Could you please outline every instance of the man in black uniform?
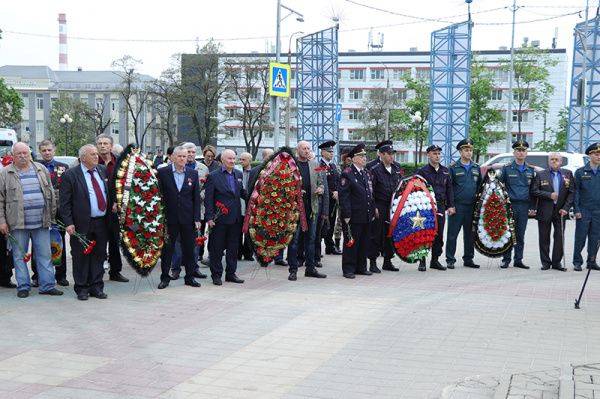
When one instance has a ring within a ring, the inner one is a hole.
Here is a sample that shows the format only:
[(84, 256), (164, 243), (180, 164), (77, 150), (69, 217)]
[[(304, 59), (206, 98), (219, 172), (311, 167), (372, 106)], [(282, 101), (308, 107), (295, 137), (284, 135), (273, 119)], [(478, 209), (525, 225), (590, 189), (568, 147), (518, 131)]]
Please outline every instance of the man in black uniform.
[(394, 250), (391, 237), (387, 237), (388, 233), (390, 218), (390, 206), (392, 197), (402, 178), (400, 167), (394, 160), (394, 156), (395, 152), (391, 141), (383, 141), (377, 145), (379, 150), (380, 162), (374, 165), (370, 171), (372, 182), (373, 196), (375, 204), (375, 218), (371, 224), (371, 244), (369, 250), (370, 267), (369, 270), (374, 273), (379, 273), (381, 272), (376, 263), (377, 258), (380, 254), (384, 256), (383, 270), (394, 271), (400, 271), (390, 262), (394, 255)]
[(327, 230), (324, 230), (322, 234), (325, 242), (326, 247), (325, 254), (341, 255), (341, 251), (334, 245), (333, 236), (337, 214), (338, 200), (338, 192), (340, 176), (340, 173), (336, 165), (333, 161), (335, 141), (328, 141), (323, 143), (318, 147), (321, 151), (321, 158), (319, 166), (327, 169), (326, 172), (329, 198), (328, 215), (329, 225)]
[(382, 156), (381, 147), (384, 145), (392, 145), (392, 141), (388, 140), (385, 140), (375, 145), (375, 150), (377, 150), (378, 157), (370, 161), (366, 164), (366, 168), (369, 172), (373, 167), (382, 162)]
[[(449, 170), (440, 164), (441, 152), (442, 148), (436, 145), (431, 145), (426, 150), (427, 156), (429, 161), (427, 165), (418, 170), (416, 173), (425, 178), (432, 187), (434, 192), (437, 204), (437, 223), (438, 227), (434, 243), (432, 249), (432, 256), (430, 264), (430, 268), (441, 270), (446, 270), (446, 267), (441, 264), (438, 259), (442, 254), (443, 250), (443, 239), (445, 220), (445, 211), (450, 216), (454, 215), (455, 213), (452, 183)], [(419, 271), (425, 271), (425, 260), (421, 259), (419, 267)]]
[(448, 168), (451, 176), (456, 213), (448, 218), (448, 228), (446, 248), (446, 261), (448, 269), (454, 269), (454, 265), (456, 261), (455, 254), (458, 235), (462, 227), (463, 233), (464, 252), (463, 255), (463, 263), (465, 267), (476, 268), (481, 267), (473, 262), (474, 250), (472, 234), (472, 222), (476, 196), (479, 188), (482, 182), (481, 170), (478, 164), (472, 161), (473, 149), (473, 142), (469, 139), (464, 139), (459, 142), (456, 147), (460, 154), (460, 159), (452, 163)]
[[(366, 164), (366, 154), (364, 144), (358, 144), (347, 155), (352, 159), (353, 165), (345, 169), (341, 176), (339, 194), (341, 214), (347, 228), (344, 240), (344, 245), (342, 257), (343, 276), (351, 279), (355, 278), (355, 274), (368, 275), (372, 274), (367, 268), (367, 256), (370, 237), (369, 232), (369, 227), (375, 215), (370, 177), (365, 168)], [(350, 236), (354, 241), (354, 245), (349, 245)]]

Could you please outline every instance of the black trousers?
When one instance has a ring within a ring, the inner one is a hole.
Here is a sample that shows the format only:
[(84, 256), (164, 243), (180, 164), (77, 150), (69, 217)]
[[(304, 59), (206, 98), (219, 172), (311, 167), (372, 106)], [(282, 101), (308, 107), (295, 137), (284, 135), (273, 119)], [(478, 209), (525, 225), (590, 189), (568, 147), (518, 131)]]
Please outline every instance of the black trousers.
[[(199, 247), (199, 251), (198, 253), (199, 260), (202, 260), (204, 255), (206, 244)], [(202, 220), (201, 223), (200, 233), (203, 234), (205, 233), (206, 229), (206, 220)], [(198, 259), (194, 259), (194, 263), (198, 261)]]
[(108, 245), (108, 259), (110, 267), (109, 268), (109, 275), (116, 275), (122, 271), (122, 263), (120, 249), (120, 229), (117, 214), (110, 212), (109, 234)]
[(243, 258), (247, 259), (251, 259), (253, 255), (253, 248), (252, 241), (250, 237), (249, 233), (244, 234), (240, 233), (239, 239), (238, 252), (238, 260)]
[[(317, 222), (315, 240), (315, 256), (316, 262), (320, 261), (322, 257), (322, 251), (321, 244), (325, 234), (327, 234), (328, 230), (327, 226), (324, 219), (321, 216)], [(329, 248), (329, 247), (326, 242), (326, 247)]]
[(76, 236), (70, 236), (71, 255), (73, 262), (72, 270), (74, 282), (74, 289), (77, 294), (83, 293), (96, 294), (103, 292), (104, 283), (103, 282), (104, 269), (103, 264), (106, 258), (106, 251), (108, 236), (108, 230), (105, 218), (92, 218), (90, 222), (90, 228), (87, 234), (85, 235), (88, 240), (96, 240), (96, 245), (90, 254), (83, 254), (85, 247)]
[[(554, 268), (561, 267), (561, 262), (564, 254), (563, 251), (564, 246), (563, 239), (564, 228), (566, 220), (558, 214), (559, 209), (555, 206), (550, 220), (538, 220), (538, 229), (540, 256), (541, 262), (543, 266), (550, 266)], [(550, 235), (552, 228), (554, 229), (553, 236), (553, 241), (552, 258), (549, 253), (550, 241)]]
[(222, 257), (226, 250), (226, 276), (230, 276), (236, 273), (237, 267), (237, 255), (239, 244), (239, 239), (241, 232), (241, 223), (233, 224), (216, 224), (211, 230), (209, 240), (209, 253), (211, 274), (213, 278), (219, 278), (223, 275)]
[(12, 270), (13, 268), (13, 263), (12, 256), (7, 253), (7, 240), (4, 235), (0, 235), (0, 283), (6, 283), (10, 282), (13, 274)]
[[(55, 277), (56, 281), (63, 280), (61, 279), (66, 279), (66, 243), (65, 239), (66, 239), (64, 230), (60, 230), (63, 244), (63, 250), (61, 258), (61, 262), (59, 266), (55, 266)], [(32, 280), (38, 280), (37, 266), (35, 261), (35, 257), (36, 256), (32, 256), (31, 264), (32, 272)], [(33, 250), (31, 254), (33, 255)]]
[(389, 226), (389, 206), (384, 203), (376, 203), (376, 207), (380, 216), (374, 219), (369, 226), (371, 226), (370, 243), (368, 257), (371, 260), (376, 260), (378, 256), (383, 255), (384, 259), (393, 259), (395, 251), (393, 245), (391, 237), (387, 237)]
[(355, 241), (354, 245), (351, 247), (347, 247), (348, 237), (345, 230), (344, 237), (344, 246), (342, 256), (342, 269), (344, 274), (352, 274), (367, 270), (367, 259), (368, 249), (370, 242), (370, 223), (354, 223), (350, 222), (350, 227), (352, 236)]
[(193, 221), (191, 224), (167, 224), (167, 231), (170, 239), (165, 244), (161, 256), (161, 281), (170, 281), (170, 277), (169, 273), (173, 254), (176, 243), (179, 237), (182, 253), (182, 264), (185, 268), (186, 273), (184, 280), (187, 282), (193, 280), (193, 275), (195, 270), (194, 249), (196, 233)]
[(330, 196), (329, 199), (329, 204), (328, 217), (329, 225), (327, 229), (323, 229), (322, 234), (326, 247), (326, 249), (331, 249), (335, 247), (335, 244), (333, 238), (337, 214), (337, 201)]
[(436, 260), (442, 255), (443, 251), (444, 240), (443, 239), (445, 223), (445, 209), (438, 209), (439, 214), (437, 214), (437, 222), (438, 226), (437, 233), (434, 240), (432, 248), (432, 260)]

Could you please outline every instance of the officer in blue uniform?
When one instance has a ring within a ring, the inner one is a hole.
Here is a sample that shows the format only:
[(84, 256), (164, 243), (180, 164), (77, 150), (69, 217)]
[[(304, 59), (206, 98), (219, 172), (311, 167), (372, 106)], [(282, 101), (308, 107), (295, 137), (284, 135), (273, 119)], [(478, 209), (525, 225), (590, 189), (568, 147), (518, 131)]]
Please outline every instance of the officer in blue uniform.
[(464, 248), (463, 259), (463, 266), (473, 268), (481, 267), (473, 262), (474, 250), (472, 234), (472, 225), (473, 215), (476, 197), (478, 190), (482, 182), (481, 170), (478, 164), (472, 161), (473, 151), (473, 143), (471, 139), (464, 139), (459, 142), (456, 147), (460, 154), (460, 159), (450, 165), (449, 170), (452, 181), (454, 200), (456, 211), (455, 215), (449, 216), (446, 249), (446, 256), (447, 268), (453, 269), (456, 261), (455, 254), (458, 235), (462, 227)]
[(591, 145), (587, 148), (585, 153), (590, 157), (590, 161), (583, 167), (578, 169), (575, 173), (575, 186), (574, 207), (576, 219), (576, 225), (574, 251), (573, 262), (575, 271), (582, 271), (583, 259), (581, 254), (587, 238), (587, 269), (600, 270), (596, 258), (600, 241), (600, 143), (596, 143)]
[[(441, 264), (438, 259), (443, 254), (443, 238), (445, 222), (445, 213), (448, 212), (449, 216), (455, 215), (454, 200), (451, 177), (448, 169), (440, 164), (441, 154), (442, 148), (436, 145), (431, 145), (426, 150), (427, 156), (429, 161), (427, 165), (419, 169), (416, 173), (426, 179), (433, 189), (437, 204), (437, 221), (438, 227), (435, 239), (432, 248), (432, 256), (430, 264), (430, 268), (440, 270), (446, 270), (446, 267)], [(425, 271), (425, 260), (421, 259), (419, 267), (419, 271)]]
[(390, 262), (395, 253), (391, 237), (387, 237), (390, 220), (390, 206), (392, 197), (402, 178), (400, 165), (394, 162), (394, 156), (395, 152), (392, 141), (386, 140), (378, 144), (378, 149), (380, 156), (380, 162), (371, 168), (370, 172), (372, 183), (373, 195), (376, 209), (375, 218), (371, 224), (371, 241), (368, 255), (370, 262), (369, 270), (374, 273), (382, 273), (377, 264), (377, 257), (383, 254), (384, 260), (382, 269), (390, 271), (400, 271)]
[[(338, 206), (338, 194), (340, 177), (340, 173), (336, 165), (333, 161), (334, 149), (336, 142), (331, 140), (323, 143), (318, 147), (321, 151), (321, 157), (319, 166), (327, 169), (326, 173), (328, 189), (329, 202), (328, 211), (328, 228), (321, 232), (324, 239), (326, 248), (325, 251), (326, 254), (341, 255), (342, 252), (336, 247), (333, 238)], [(320, 242), (318, 244), (320, 247)]]
[[(366, 153), (364, 144), (358, 144), (347, 154), (352, 160), (352, 165), (344, 170), (341, 176), (339, 193), (341, 216), (345, 224), (344, 245), (342, 257), (342, 267), (344, 277), (354, 279), (356, 274), (363, 275), (369, 275), (373, 274), (367, 268), (367, 257), (370, 238), (370, 224), (375, 216), (375, 212), (370, 177), (366, 170)], [(351, 237), (355, 241), (352, 246), (349, 242)]]
[[(512, 145), (514, 157), (512, 162), (503, 166), (500, 173), (500, 180), (505, 184), (512, 206), (516, 235), (516, 245), (514, 249), (514, 261), (513, 266), (518, 268), (529, 269), (523, 262), (524, 238), (529, 216), (535, 216), (536, 212), (535, 198), (531, 194), (532, 183), (536, 174), (534, 168), (530, 165), (526, 163), (526, 159), (529, 145), (525, 140), (519, 140)], [(512, 249), (503, 255), (503, 262), (500, 268), (506, 268), (510, 265)]]

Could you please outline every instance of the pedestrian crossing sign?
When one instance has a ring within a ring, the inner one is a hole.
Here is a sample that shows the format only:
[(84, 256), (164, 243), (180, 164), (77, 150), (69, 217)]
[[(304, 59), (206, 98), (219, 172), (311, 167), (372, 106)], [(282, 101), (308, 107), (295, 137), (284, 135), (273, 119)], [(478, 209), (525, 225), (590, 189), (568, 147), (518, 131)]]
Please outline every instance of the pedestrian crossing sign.
[(284, 97), (289, 97), (290, 93), (290, 65), (272, 62), (269, 65), (269, 93), (271, 96)]

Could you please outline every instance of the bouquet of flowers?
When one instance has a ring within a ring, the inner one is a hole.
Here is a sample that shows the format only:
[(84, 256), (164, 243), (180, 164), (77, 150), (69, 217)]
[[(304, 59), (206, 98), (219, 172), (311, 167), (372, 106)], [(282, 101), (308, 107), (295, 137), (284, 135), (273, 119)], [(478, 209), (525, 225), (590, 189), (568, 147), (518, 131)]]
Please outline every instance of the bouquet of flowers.
[(306, 219), (301, 190), (302, 185), (300, 172), (290, 149), (282, 148), (263, 163), (259, 171), (255, 182), (250, 182), (249, 187), (253, 187), (246, 211), (243, 230), (246, 234), (248, 231), (254, 244), (254, 250), (261, 265), (266, 265), (283, 249), (290, 243), (300, 221), (303, 230), (307, 229)]
[(116, 171), (115, 186), (116, 198), (120, 229), (122, 250), (126, 258), (135, 271), (142, 276), (148, 275), (156, 264), (160, 257), (165, 238), (164, 215), (157, 179), (151, 166), (146, 159), (135, 146), (129, 145), (120, 156), (115, 167)]
[(433, 244), (437, 230), (437, 205), (433, 191), (424, 178), (418, 175), (414, 175), (401, 181), (392, 199), (390, 210), (390, 226), (388, 234), (391, 238), (397, 254), (404, 262), (413, 263), (426, 258)]
[(33, 254), (29, 253), (25, 252), (25, 251), (21, 246), (18, 241), (14, 236), (9, 233), (7, 237), (8, 238), (9, 248), (13, 251), (17, 250), (19, 254), (22, 254), (22, 258), (24, 263), (28, 263), (31, 259)]
[(486, 178), (478, 194), (473, 219), (473, 235), (475, 248), (481, 253), (489, 257), (499, 257), (511, 249), (514, 244), (516, 239), (515, 235), (514, 222), (509, 198), (503, 183), (496, 178), (496, 173), (493, 169), (487, 172)]
[[(79, 241), (84, 248), (83, 253), (88, 256), (93, 250), (96, 245), (96, 240), (90, 240), (83, 234), (79, 233), (75, 231), (73, 234)], [(56, 228), (60, 230), (66, 231), (67, 226), (61, 221), (57, 221)], [(53, 248), (53, 244), (51, 244), (52, 257), (54, 260), (55, 254), (55, 248)], [(61, 249), (60, 256), (62, 256), (62, 247)], [(60, 261), (60, 259), (57, 260)]]

